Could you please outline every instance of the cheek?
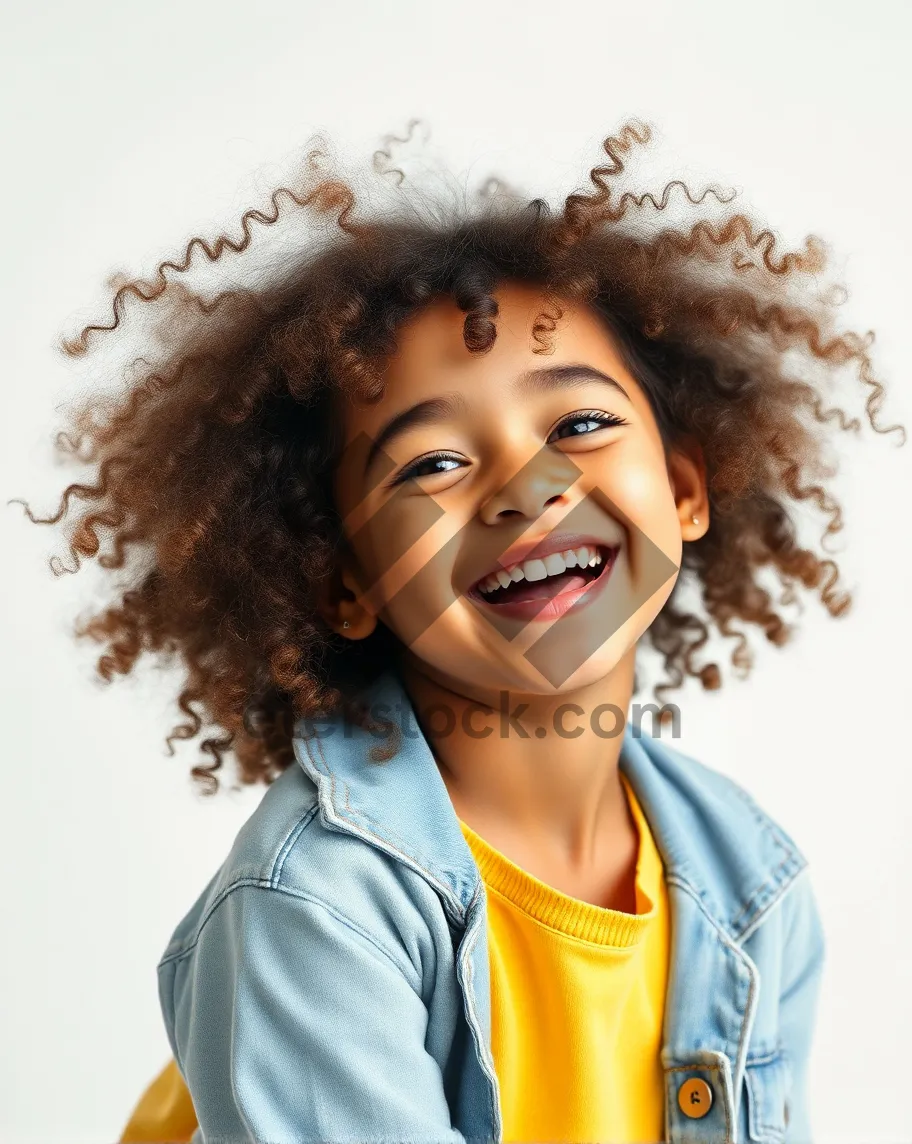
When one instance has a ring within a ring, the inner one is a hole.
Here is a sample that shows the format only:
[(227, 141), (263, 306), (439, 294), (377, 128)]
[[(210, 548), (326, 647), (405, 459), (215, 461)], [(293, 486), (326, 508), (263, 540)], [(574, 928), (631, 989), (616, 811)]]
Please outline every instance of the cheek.
[(663, 491), (670, 496), (670, 490), (666, 481), (652, 468), (642, 465), (621, 465), (611, 487), (619, 504), (631, 515), (643, 516), (655, 511), (661, 505)]
[(394, 494), (393, 498), (374, 510), (367, 509), (366, 519), (349, 532), (349, 540), (362, 573), (361, 580), (388, 601), (430, 560), (445, 541), (447, 534), (446, 514), (431, 497), (399, 497)]
[(363, 602), (368, 609), (381, 617), (403, 643), (409, 646), (443, 615), (457, 597), (453, 582), (455, 556), (460, 544), (460, 522), (452, 514), (443, 512), (429, 497), (416, 504), (404, 505), (400, 511), (376, 514), (383, 517), (352, 542), (360, 567), (359, 579), (363, 588)]
[(677, 563), (680, 556), (681, 536), (673, 490), (670, 484), (663, 454), (650, 448), (643, 448), (614, 453), (602, 474), (601, 487), (614, 504), (644, 536)]

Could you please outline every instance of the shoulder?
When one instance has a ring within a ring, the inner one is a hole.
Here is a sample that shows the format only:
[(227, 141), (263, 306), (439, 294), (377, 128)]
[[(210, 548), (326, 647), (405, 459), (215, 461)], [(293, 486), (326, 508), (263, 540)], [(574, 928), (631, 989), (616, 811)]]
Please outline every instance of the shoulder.
[[(259, 804), (240, 829), (227, 856), (173, 932), (159, 963), (179, 958), (197, 946), (202, 931), (219, 908), (241, 888), (253, 887), (263, 891), (245, 899), (259, 904), (254, 908), (269, 913), (278, 899), (293, 899), (321, 908), (353, 932), (359, 932), (379, 948), (390, 952), (411, 977), (421, 968), (422, 930), (429, 931), (429, 919), (439, 914), (438, 925), (447, 933), (444, 912), (434, 900), (433, 891), (413, 872), (363, 840), (327, 824), (321, 814), (316, 785), (300, 766), (293, 764), (267, 788)], [(411, 934), (411, 941), (403, 946), (402, 934)]]
[(298, 766), (291, 765), (268, 787), (253, 812), (239, 830), (227, 855), (174, 931), (162, 956), (162, 961), (177, 956), (196, 944), (200, 931), (219, 904), (236, 888), (244, 885), (274, 888), (280, 875), (285, 854), (305, 832), (316, 811), (316, 795), (314, 786)]

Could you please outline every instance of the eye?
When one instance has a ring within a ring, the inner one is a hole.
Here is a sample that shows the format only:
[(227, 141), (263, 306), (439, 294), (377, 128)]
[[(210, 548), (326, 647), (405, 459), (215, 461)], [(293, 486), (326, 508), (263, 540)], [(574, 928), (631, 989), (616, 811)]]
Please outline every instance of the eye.
[(551, 443), (556, 440), (585, 435), (604, 428), (627, 424), (626, 420), (613, 414), (598, 410), (576, 411), (562, 419), (548, 436), (547, 442)]
[(464, 466), (467, 462), (462, 458), (446, 453), (437, 452), (424, 455), (416, 459), (399, 472), (392, 482), (393, 485), (398, 485), (406, 481), (425, 476), (429, 476), (447, 473)]

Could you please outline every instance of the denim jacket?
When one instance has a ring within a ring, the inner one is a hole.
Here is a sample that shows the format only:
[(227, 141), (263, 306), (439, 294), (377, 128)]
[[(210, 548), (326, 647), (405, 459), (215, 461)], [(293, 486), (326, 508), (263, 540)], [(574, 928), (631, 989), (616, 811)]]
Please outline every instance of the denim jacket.
[[(366, 759), (378, 738), (341, 720), (327, 722), (315, 738), (295, 725), (296, 761), (271, 784), (207, 886), (173, 933), (157, 967), (160, 1002), (171, 1047), (193, 1100), (199, 1125), (191, 1143), (339, 1141), (502, 1142), (498, 1081), (491, 1053), (491, 1008), (484, 886), (430, 749), (411, 716), (398, 753), (380, 766)], [(627, 723), (619, 763), (646, 815), (665, 864), (673, 931), (661, 1061), (665, 1072), (665, 1139), (673, 1144), (808, 1142), (807, 1067), (824, 951), (822, 929), (804, 858), (788, 835), (733, 781), (654, 738), (640, 737)], [(375, 713), (412, 712), (400, 683), (387, 675), (369, 697)], [(694, 1077), (710, 1087), (685, 1086)]]

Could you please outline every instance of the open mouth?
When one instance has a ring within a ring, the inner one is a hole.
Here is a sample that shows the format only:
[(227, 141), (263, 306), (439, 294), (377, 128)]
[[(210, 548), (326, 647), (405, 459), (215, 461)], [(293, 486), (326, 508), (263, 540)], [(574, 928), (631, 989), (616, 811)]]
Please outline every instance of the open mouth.
[(525, 560), (484, 577), (473, 586), (469, 594), (476, 599), (494, 607), (538, 601), (544, 602), (569, 593), (577, 594), (609, 572), (618, 551), (618, 547), (583, 545), (545, 556)]

